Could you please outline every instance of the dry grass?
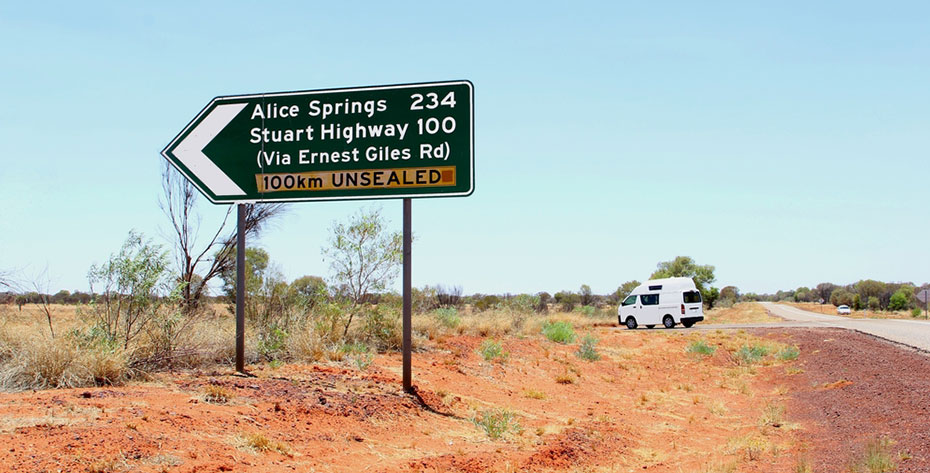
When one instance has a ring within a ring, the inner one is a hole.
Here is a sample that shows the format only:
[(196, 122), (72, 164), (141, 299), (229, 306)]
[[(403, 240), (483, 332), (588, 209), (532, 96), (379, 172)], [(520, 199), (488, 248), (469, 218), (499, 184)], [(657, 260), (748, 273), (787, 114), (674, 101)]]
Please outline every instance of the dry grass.
[(760, 418), (759, 423), (761, 427), (769, 427), (780, 428), (785, 422), (785, 409), (783, 405), (772, 403), (768, 403), (763, 409), (763, 414)]
[(574, 384), (576, 381), (576, 377), (570, 372), (567, 370), (555, 376), (556, 383), (561, 384)]
[(770, 314), (761, 304), (753, 302), (736, 303), (733, 307), (719, 308), (714, 308), (705, 312), (705, 323), (722, 324), (751, 323), (777, 323), (783, 320)]
[(287, 338), (287, 351), (296, 360), (307, 362), (317, 362), (324, 359), (329, 351), (326, 341), (314, 328), (309, 326), (292, 334)]
[(741, 456), (744, 461), (753, 462), (762, 460), (765, 455), (773, 451), (776, 447), (772, 442), (762, 435), (752, 433), (746, 435), (732, 438), (728, 443), (728, 453)]
[(12, 391), (31, 389), (63, 388), (121, 383), (129, 374), (129, 370), (126, 353), (118, 349), (109, 349), (100, 347), (82, 348), (72, 339), (62, 336), (52, 339), (43, 335), (27, 334), (15, 342), (6, 342), (12, 354), (0, 365), (0, 390)]
[(210, 384), (204, 387), (202, 398), (205, 402), (213, 404), (225, 404), (231, 400), (234, 396), (234, 393), (222, 386)]
[(881, 436), (870, 440), (865, 446), (864, 450), (855, 458), (851, 461), (849, 470), (854, 473), (889, 473), (897, 470), (897, 459), (901, 457), (900, 453), (896, 455), (892, 453), (892, 448), (895, 442), (887, 437)]
[(546, 399), (546, 394), (543, 392), (531, 389), (524, 390), (524, 396), (527, 398), (541, 400)]
[(283, 442), (273, 440), (261, 433), (252, 433), (248, 434), (241, 434), (235, 438), (235, 443), (239, 448), (257, 453), (274, 452), (287, 456), (293, 456), (293, 452), (290, 446)]

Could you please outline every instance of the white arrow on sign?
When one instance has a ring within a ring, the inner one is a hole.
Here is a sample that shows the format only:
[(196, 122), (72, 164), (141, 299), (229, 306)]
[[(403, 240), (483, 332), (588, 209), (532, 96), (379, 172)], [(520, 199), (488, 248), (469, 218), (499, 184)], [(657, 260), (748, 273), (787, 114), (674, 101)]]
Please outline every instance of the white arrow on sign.
[(220, 133), (247, 104), (243, 103), (219, 105), (208, 114), (179, 144), (173, 152), (178, 159), (217, 196), (243, 195), (247, 194), (203, 153), (203, 149)]

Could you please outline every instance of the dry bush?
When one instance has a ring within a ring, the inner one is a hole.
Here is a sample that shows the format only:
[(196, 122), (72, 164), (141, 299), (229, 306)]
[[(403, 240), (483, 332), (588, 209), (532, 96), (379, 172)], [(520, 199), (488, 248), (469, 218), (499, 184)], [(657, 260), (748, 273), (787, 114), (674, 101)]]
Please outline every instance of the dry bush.
[(321, 361), (325, 358), (328, 351), (327, 346), (327, 342), (321, 334), (312, 326), (305, 326), (288, 337), (286, 350), (289, 356), (293, 359), (304, 362), (316, 362)]
[(234, 393), (222, 386), (211, 384), (204, 387), (202, 397), (205, 402), (213, 404), (225, 404), (231, 400), (234, 396)]
[(242, 448), (257, 453), (262, 453), (270, 451), (276, 452), (288, 456), (293, 456), (293, 452), (290, 446), (283, 442), (274, 440), (261, 433), (253, 433), (249, 434), (241, 434), (234, 441)]
[(49, 388), (89, 386), (93, 385), (116, 384), (126, 379), (130, 372), (125, 351), (98, 346), (83, 347), (70, 337), (60, 337), (52, 339), (39, 335), (25, 336), (13, 346), (13, 355), (0, 366), (0, 389), (7, 390), (45, 389)]

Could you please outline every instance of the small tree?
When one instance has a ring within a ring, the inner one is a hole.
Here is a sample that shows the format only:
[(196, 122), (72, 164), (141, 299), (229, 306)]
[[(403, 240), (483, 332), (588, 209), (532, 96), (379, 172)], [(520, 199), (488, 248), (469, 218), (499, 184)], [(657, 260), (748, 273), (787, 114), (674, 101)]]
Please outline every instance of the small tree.
[(574, 293), (570, 291), (559, 291), (554, 295), (554, 299), (557, 303), (561, 305), (561, 310), (565, 312), (571, 312), (578, 303), (580, 302), (581, 298), (579, 295)]
[(548, 313), (548, 305), (552, 297), (548, 292), (543, 291), (536, 294), (537, 300), (538, 302), (534, 310), (538, 313)]
[(739, 300), (740, 297), (738, 288), (734, 286), (727, 286), (720, 290), (719, 297), (723, 300), (728, 300), (734, 303)]
[(456, 286), (446, 287), (442, 285), (436, 285), (436, 295), (439, 306), (444, 307), (457, 307), (463, 304), (462, 297), (463, 290), (461, 286)]
[(868, 302), (872, 296), (880, 300), (881, 297), (885, 290), (885, 283), (874, 280), (862, 280), (855, 284), (856, 293), (860, 296), (860, 300)]
[(825, 301), (832, 301), (831, 297), (833, 292), (839, 287), (831, 283), (821, 283), (816, 286), (815, 291), (820, 299), (822, 299)]
[(579, 292), (581, 305), (584, 306), (592, 305), (594, 298), (590, 286), (586, 284), (582, 284)]
[(397, 276), (402, 258), (402, 236), (401, 232), (387, 233), (379, 208), (366, 211), (361, 211), (346, 223), (336, 222), (332, 225), (329, 246), (323, 248), (324, 257), (328, 260), (333, 273), (332, 277), (333, 285), (352, 305), (344, 330), (343, 336), (347, 335), (349, 327), (365, 296), (370, 292), (383, 291)]
[(146, 240), (139, 234), (131, 231), (118, 254), (113, 254), (105, 264), (91, 266), (88, 277), (92, 292), (101, 291), (93, 303), (93, 310), (96, 320), (96, 327), (108, 341), (122, 344), (124, 349), (128, 348), (133, 339), (145, 330), (150, 322), (158, 315), (158, 311), (175, 289), (168, 267), (168, 256), (160, 247)]
[(621, 302), (628, 297), (631, 292), (638, 286), (642, 283), (636, 280), (632, 280), (624, 283), (616, 290), (617, 299)]
[(870, 310), (877, 311), (881, 309), (879, 297), (872, 296), (868, 298), (868, 307)]
[(704, 301), (709, 307), (713, 307), (713, 302), (719, 295), (719, 291), (715, 294), (711, 293), (710, 286), (716, 279), (714, 274), (715, 268), (713, 265), (698, 265), (691, 257), (685, 256), (678, 256), (674, 260), (657, 263), (657, 269), (649, 278), (653, 279), (675, 277), (689, 277), (693, 279), (697, 288), (702, 294)]
[(831, 292), (830, 303), (837, 307), (843, 305), (852, 306), (854, 303), (854, 294), (844, 288), (840, 287), (841, 288), (837, 288)]
[(904, 310), (908, 308), (910, 304), (910, 297), (907, 290), (900, 289), (891, 296), (889, 304), (888, 309), (893, 311)]
[[(199, 307), (200, 300), (207, 292), (209, 282), (225, 273), (236, 270), (235, 248), (237, 240), (237, 229), (234, 224), (231, 229), (227, 225), (234, 210), (234, 205), (228, 206), (225, 216), (216, 229), (208, 234), (208, 238), (202, 241), (198, 237), (201, 218), (196, 207), (199, 194), (191, 183), (166, 162), (163, 169), (162, 183), (163, 195), (158, 204), (170, 221), (172, 227), (176, 261), (180, 279), (182, 309), (189, 316)], [(245, 231), (247, 239), (255, 238), (269, 221), (284, 213), (284, 204), (246, 204)]]
[(795, 291), (794, 296), (794, 300), (797, 302), (812, 302), (816, 294), (810, 289), (806, 287), (800, 287)]
[(291, 288), (304, 302), (309, 310), (318, 304), (326, 301), (329, 295), (328, 287), (324, 279), (320, 277), (307, 275), (294, 280), (291, 284)]
[(716, 302), (720, 296), (720, 291), (715, 287), (709, 287), (702, 292), (703, 301), (707, 306), (709, 308), (713, 308)]

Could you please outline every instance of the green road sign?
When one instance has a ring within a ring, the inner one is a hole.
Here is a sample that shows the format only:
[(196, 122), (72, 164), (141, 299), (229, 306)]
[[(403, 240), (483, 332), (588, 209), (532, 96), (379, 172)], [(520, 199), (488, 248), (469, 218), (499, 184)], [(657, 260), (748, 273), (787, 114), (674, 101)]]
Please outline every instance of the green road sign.
[(213, 99), (161, 153), (214, 203), (265, 201), (275, 202), (443, 196), (467, 196), (474, 190), (474, 128), (473, 85), (467, 81), (413, 84), (221, 97)]

